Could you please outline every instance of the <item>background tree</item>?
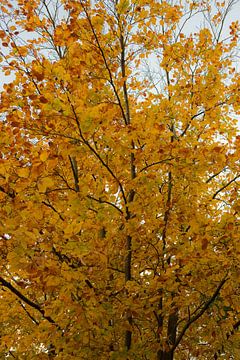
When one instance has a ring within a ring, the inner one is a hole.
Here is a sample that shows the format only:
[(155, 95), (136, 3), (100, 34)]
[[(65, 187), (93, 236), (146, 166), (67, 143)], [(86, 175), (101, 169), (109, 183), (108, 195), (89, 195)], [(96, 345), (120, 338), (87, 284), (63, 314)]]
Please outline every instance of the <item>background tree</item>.
[[(9, 2), (5, 0), (1, 2), (2, 68), (6, 75), (14, 74), (14, 80), (4, 86), (1, 96), (1, 157), (0, 161), (1, 241), (0, 309), (1, 313), (1, 357), (24, 359), (109, 359), (226, 359), (239, 353), (239, 198), (239, 137), (237, 130), (240, 76), (234, 64), (238, 43), (239, 22), (232, 23), (225, 39), (224, 24), (228, 13), (237, 2), (109, 0), (96, 2), (67, 0), (48, 2), (44, 0)], [(200, 14), (205, 26), (189, 35), (186, 26), (201, 18), (195, 15)]]

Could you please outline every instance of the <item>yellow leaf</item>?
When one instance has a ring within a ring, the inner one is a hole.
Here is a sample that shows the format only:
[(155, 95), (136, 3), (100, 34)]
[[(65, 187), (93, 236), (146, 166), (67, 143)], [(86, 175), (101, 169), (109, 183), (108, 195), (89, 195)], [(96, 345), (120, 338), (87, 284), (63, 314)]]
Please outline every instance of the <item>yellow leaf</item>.
[(46, 192), (46, 190), (54, 185), (54, 181), (51, 178), (47, 177), (42, 179), (38, 182), (38, 188), (40, 192)]
[(30, 171), (30, 169), (28, 168), (20, 168), (22, 169), (18, 169), (17, 174), (18, 172), (19, 177), (24, 178), (28, 178)]
[(40, 156), (40, 160), (43, 162), (45, 162), (47, 160), (48, 156), (48, 152), (47, 151), (43, 151)]

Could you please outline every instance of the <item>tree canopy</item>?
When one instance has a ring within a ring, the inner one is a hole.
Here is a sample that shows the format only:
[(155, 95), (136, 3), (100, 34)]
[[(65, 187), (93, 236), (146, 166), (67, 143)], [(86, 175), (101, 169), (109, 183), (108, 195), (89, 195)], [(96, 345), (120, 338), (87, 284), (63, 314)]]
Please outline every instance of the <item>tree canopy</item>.
[(0, 358), (5, 359), (64, 359), (135, 360), (237, 359), (240, 351), (240, 303), (239, 186), (240, 168), (239, 157), (240, 139), (237, 122), (240, 110), (240, 76), (236, 62), (238, 46), (239, 25), (237, 21), (227, 25), (228, 16), (238, 1), (107, 0), (103, 1), (73, 0), (0, 0), (1, 69), (10, 79), (1, 92), (0, 151), (0, 320)]

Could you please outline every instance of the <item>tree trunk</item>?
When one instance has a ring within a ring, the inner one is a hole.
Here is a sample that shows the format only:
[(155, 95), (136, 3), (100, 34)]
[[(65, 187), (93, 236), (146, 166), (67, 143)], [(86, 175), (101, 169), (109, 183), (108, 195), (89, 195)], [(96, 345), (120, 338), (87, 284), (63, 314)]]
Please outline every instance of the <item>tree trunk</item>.
[(159, 350), (157, 354), (157, 359), (160, 360), (173, 360), (174, 358), (174, 347), (173, 347), (176, 342), (177, 325), (178, 317), (178, 309), (175, 309), (173, 313), (169, 315), (168, 321), (167, 340), (168, 349), (171, 349), (169, 350)]
[(173, 351), (167, 351), (159, 350), (157, 355), (157, 359), (160, 360), (172, 360), (174, 359), (174, 355)]

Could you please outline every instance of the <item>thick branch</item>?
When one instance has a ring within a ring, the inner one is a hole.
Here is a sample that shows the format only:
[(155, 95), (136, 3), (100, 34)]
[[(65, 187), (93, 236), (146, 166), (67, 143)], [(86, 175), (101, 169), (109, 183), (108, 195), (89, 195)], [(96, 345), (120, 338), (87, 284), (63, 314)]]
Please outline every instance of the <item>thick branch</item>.
[(74, 157), (69, 156), (69, 158), (70, 162), (73, 175), (75, 184), (75, 191), (78, 192), (79, 192), (80, 188), (79, 190), (79, 181), (78, 170), (76, 158)]
[(235, 177), (226, 184), (220, 188), (220, 189), (216, 191), (212, 197), (212, 199), (215, 199), (218, 194), (225, 189), (238, 178), (240, 177), (240, 175), (236, 175)]
[(29, 299), (19, 291), (10, 283), (1, 277), (0, 278), (0, 284), (4, 287), (8, 288), (13, 294), (17, 296), (17, 298), (21, 300), (28, 305), (33, 308), (37, 310), (43, 317), (46, 320), (50, 323), (54, 325), (60, 330), (61, 330), (60, 326), (49, 316), (46, 316), (44, 311), (39, 304), (36, 303)]
[(191, 317), (190, 317), (189, 321), (185, 324), (182, 330), (179, 334), (174, 345), (172, 350), (175, 350), (181, 341), (186, 332), (194, 322), (196, 322), (206, 311), (215, 300), (228, 278), (225, 276), (218, 286), (214, 293), (204, 305), (200, 311), (195, 315)]
[(123, 91), (125, 104), (126, 112), (126, 118), (127, 124), (130, 124), (130, 111), (128, 95), (126, 79), (125, 56), (125, 45), (124, 38), (122, 32), (122, 25), (121, 27), (119, 22), (120, 37), (121, 55), (121, 69), (123, 81)]
[(210, 176), (206, 181), (206, 183), (207, 183), (211, 182), (214, 178), (223, 172), (226, 168), (225, 166), (223, 169), (222, 169), (218, 172)]
[(29, 318), (31, 319), (34, 324), (39, 325), (39, 323), (30, 313), (26, 308), (22, 302), (20, 300), (19, 303), (20, 305), (26, 313)]

